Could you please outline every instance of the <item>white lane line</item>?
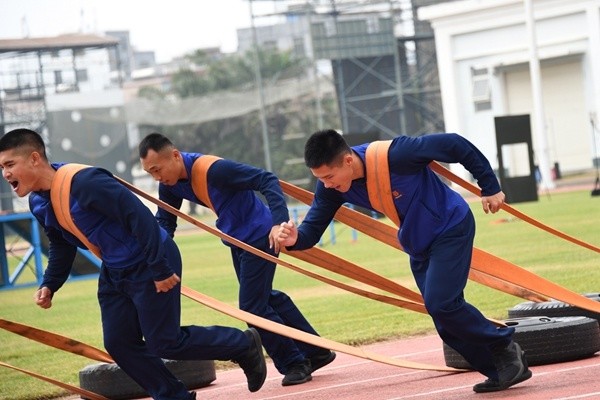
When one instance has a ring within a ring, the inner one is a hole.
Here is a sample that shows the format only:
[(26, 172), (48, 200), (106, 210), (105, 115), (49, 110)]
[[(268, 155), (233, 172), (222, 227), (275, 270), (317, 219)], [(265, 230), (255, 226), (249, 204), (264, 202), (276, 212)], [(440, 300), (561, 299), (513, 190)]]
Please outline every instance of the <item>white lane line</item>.
[(267, 397), (262, 397), (261, 400), (281, 399), (282, 398), (300, 396), (299, 399), (303, 395), (324, 391), (328, 391), (333, 389), (352, 386), (359, 384), (364, 384), (388, 379), (395, 378), (417, 374), (425, 372), (426, 371), (413, 371), (411, 372), (382, 376), (375, 378), (368, 379), (350, 382), (342, 384), (333, 385), (329, 385), (325, 387), (307, 390)]
[(592, 397), (596, 397), (596, 396), (600, 397), (600, 392), (596, 392), (592, 393), (589, 393), (575, 396), (567, 397), (556, 398), (552, 400), (563, 400), (580, 399)]
[[(347, 363), (339, 365), (330, 365), (318, 371), (318, 373), (355, 367), (367, 364), (372, 364), (377, 362), (370, 360), (363, 360), (357, 362)], [(234, 383), (223, 386), (218, 386), (218, 381), (214, 387), (209, 387), (202, 389), (202, 393), (213, 392), (221, 390), (228, 390), (234, 387), (246, 387), (247, 383), (243, 380), (239, 383)], [(425, 350), (417, 352), (401, 354), (400, 355), (392, 356), (392, 358), (400, 358), (415, 357), (430, 353), (440, 352), (442, 349), (433, 349), (429, 350)], [(417, 373), (431, 372), (429, 371), (422, 370), (412, 371), (412, 372), (395, 375), (391, 375), (388, 377), (395, 377), (409, 375)], [(233, 370), (221, 371), (222, 374), (231, 373), (240, 373), (234, 369)], [(282, 379), (278, 376), (276, 377), (267, 378), (266, 382)], [(313, 389), (317, 391), (326, 389), (326, 388)], [(340, 386), (346, 386), (352, 383), (342, 384)], [(219, 371), (217, 371), (217, 381), (219, 375)], [(386, 379), (386, 377), (378, 378), (376, 379)], [(300, 392), (295, 392), (291, 394), (296, 394)], [(390, 368), (394, 368), (394, 366), (389, 366)], [(333, 388), (337, 386), (329, 386)], [(246, 378), (242, 375), (244, 379)]]
[[(441, 393), (459, 390), (472, 387), (472, 385), (462, 385), (464, 386), (459, 386), (442, 389), (415, 394), (399, 397), (395, 397), (387, 400), (397, 400), (413, 398), (428, 396)], [(573, 371), (590, 368), (591, 367), (600, 367), (600, 363), (595, 364), (568, 368), (567, 368), (537, 373), (534, 372), (532, 379), (542, 376), (550, 375), (558, 373)], [(580, 397), (570, 397), (565, 399), (575, 399)], [(589, 395), (591, 396), (598, 393), (594, 393)]]

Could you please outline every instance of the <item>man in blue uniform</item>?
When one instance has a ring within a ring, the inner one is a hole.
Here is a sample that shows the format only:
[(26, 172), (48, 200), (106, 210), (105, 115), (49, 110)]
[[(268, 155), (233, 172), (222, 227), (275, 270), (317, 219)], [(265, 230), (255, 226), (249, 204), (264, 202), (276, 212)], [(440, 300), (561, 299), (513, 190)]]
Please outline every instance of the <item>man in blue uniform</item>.
[(15, 129), (0, 138), (0, 167), (5, 178), (19, 197), (29, 196), (29, 208), (44, 228), (49, 239), (48, 265), (42, 282), (34, 297), (35, 302), (43, 309), (51, 308), (53, 296), (67, 280), (78, 248), (85, 248), (83, 241), (100, 251), (102, 262), (98, 286), (98, 296), (101, 312), (104, 346), (117, 364), (155, 399), (166, 400), (182, 400), (195, 399), (195, 392), (188, 392), (183, 383), (170, 373), (161, 358), (181, 360), (193, 359), (232, 360), (239, 363), (247, 376), (249, 390), (254, 392), (260, 389), (266, 379), (266, 367), (258, 331), (250, 329), (245, 332), (235, 328), (216, 326), (207, 327), (193, 326), (180, 327), (180, 280), (182, 269), (180, 252), (171, 237), (159, 226), (151, 212), (136, 196), (114, 179), (109, 171), (93, 167), (82, 169), (74, 175), (71, 183), (69, 200), (70, 216), (82, 235), (81, 239), (72, 231), (60, 225), (55, 212), (57, 205), (52, 203), (50, 192), (57, 171), (66, 164), (48, 163), (42, 138), (36, 132), (26, 129)]
[[(400, 243), (409, 255), (412, 273), (424, 299), (425, 305), (441, 338), (464, 357), (476, 370), (487, 376), (487, 380), (474, 386), (474, 392), (488, 392), (502, 390), (530, 378), (531, 374), (521, 348), (511, 339), (515, 328), (497, 328), (474, 307), (464, 300), (463, 291), (469, 274), (475, 230), (474, 218), (465, 200), (440, 180), (427, 165), (434, 160), (449, 163), (460, 163), (476, 178), (482, 190), (483, 212), (498, 212), (505, 197), (487, 160), (473, 144), (456, 134), (436, 134), (416, 138), (403, 136), (392, 139), (387, 155), (385, 175), (393, 197), (393, 211), (401, 227), (398, 234)], [(350, 148), (341, 135), (332, 129), (314, 133), (305, 144), (305, 163), (318, 180), (314, 200), (303, 222), (297, 228), (292, 221), (281, 224), (277, 241), (291, 250), (308, 249), (316, 244), (340, 207), (347, 202), (375, 211), (367, 179), (377, 178), (366, 169), (366, 154), (369, 143)]]
[[(276, 176), (264, 170), (225, 159), (215, 161), (205, 170), (195, 169), (194, 164), (201, 161), (203, 154), (180, 152), (167, 137), (153, 132), (139, 143), (139, 154), (143, 169), (159, 182), (159, 199), (179, 209), (184, 199), (213, 209), (217, 216), (217, 228), (229, 235), (269, 254), (278, 255), (280, 244), (274, 239), (280, 223), (288, 221), (289, 215), (280, 185)], [(276, 322), (316, 335), (317, 333), (293, 302), (291, 298), (283, 292), (271, 289), (276, 268), (276, 264), (225, 242), (230, 248), (234, 267), (239, 284), (239, 305), (240, 309)], [(264, 346), (279, 372), (284, 375), (282, 385), (286, 386), (304, 383), (312, 379), (312, 372), (332, 362), (335, 357), (334, 352), (285, 337), (259, 328)], [(176, 228), (176, 216), (160, 208), (156, 215), (160, 224), (172, 236)], [(202, 199), (198, 197), (197, 185), (206, 192), (206, 198)], [(255, 191), (260, 192), (266, 199), (268, 207), (258, 198)]]

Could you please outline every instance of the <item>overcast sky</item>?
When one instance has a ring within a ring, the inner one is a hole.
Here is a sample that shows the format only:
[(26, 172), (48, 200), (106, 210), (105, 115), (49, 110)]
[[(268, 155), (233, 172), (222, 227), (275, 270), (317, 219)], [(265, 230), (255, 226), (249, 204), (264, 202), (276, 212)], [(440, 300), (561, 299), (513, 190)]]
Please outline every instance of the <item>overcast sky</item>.
[[(0, 39), (12, 38), (53, 36), (65, 33), (84, 32), (88, 33), (115, 30), (130, 30), (130, 42), (138, 51), (156, 51), (157, 61), (162, 62), (198, 48), (209, 47), (220, 47), (223, 52), (232, 52), (237, 49), (236, 28), (250, 28), (250, 9), (248, 0), (152, 0), (146, 1), (124, 0), (0, 0)], [(275, 7), (282, 8), (271, 1), (260, 1), (253, 4), (256, 26), (269, 23), (268, 19), (260, 16), (275, 11)]]

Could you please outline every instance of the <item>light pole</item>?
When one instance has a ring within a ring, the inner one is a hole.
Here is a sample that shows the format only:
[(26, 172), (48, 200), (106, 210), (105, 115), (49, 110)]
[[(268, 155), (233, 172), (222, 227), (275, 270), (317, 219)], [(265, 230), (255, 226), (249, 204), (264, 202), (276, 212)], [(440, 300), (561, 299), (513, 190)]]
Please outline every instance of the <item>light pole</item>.
[(538, 150), (537, 155), (539, 163), (539, 168), (542, 180), (542, 186), (546, 189), (553, 189), (555, 185), (551, 177), (548, 156), (545, 120), (541, 82), (540, 71), (540, 65), (537, 52), (536, 36), (535, 31), (535, 22), (533, 10), (532, 0), (524, 0), (525, 4), (525, 9), (526, 25), (529, 36), (529, 47), (530, 59), (529, 64), (533, 104), (533, 119), (535, 122), (535, 131), (538, 142)]
[(265, 162), (265, 169), (272, 172), (272, 168), (270, 154), (270, 147), (268, 135), (268, 130), (266, 118), (265, 102), (265, 98), (261, 72), (260, 69), (260, 61), (258, 41), (256, 28), (254, 22), (254, 16), (252, 4), (253, 0), (249, 0), (249, 4), (251, 23), (251, 28), (253, 40), (254, 52), (254, 63), (256, 83), (259, 95), (260, 109), (260, 114), (262, 130), (263, 147)]

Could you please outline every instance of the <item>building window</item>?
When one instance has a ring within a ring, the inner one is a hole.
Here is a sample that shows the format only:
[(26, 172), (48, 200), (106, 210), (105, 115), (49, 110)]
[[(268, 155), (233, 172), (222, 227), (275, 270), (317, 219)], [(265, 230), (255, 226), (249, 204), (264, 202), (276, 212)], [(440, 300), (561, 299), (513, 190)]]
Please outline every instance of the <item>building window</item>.
[(77, 69), (76, 72), (76, 81), (79, 82), (87, 82), (88, 80), (88, 76), (87, 69)]
[(59, 85), (63, 83), (62, 72), (61, 70), (55, 70), (54, 73), (54, 79), (55, 85)]
[(487, 68), (471, 68), (472, 90), (472, 97), (476, 111), (491, 110), (491, 90), (490, 77)]

